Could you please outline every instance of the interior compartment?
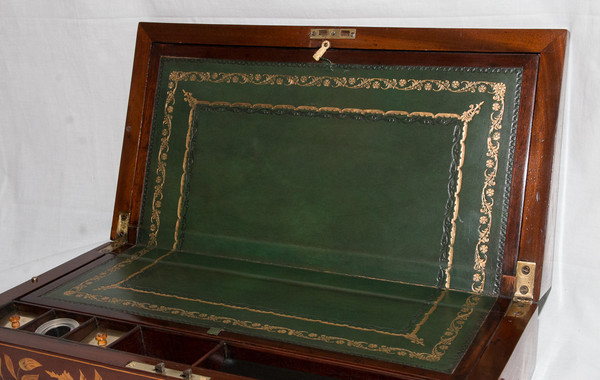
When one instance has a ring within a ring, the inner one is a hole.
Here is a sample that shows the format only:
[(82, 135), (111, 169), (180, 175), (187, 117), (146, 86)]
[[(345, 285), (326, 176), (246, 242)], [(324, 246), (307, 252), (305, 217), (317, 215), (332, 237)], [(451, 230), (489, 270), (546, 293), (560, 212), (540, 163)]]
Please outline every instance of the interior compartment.
[(110, 320), (94, 318), (82, 325), (77, 329), (70, 332), (63, 338), (70, 340), (79, 342), (95, 346), (108, 347), (122, 337), (135, 328), (135, 326)]
[[(203, 368), (221, 371), (237, 375), (250, 377), (265, 380), (278, 380), (282, 379), (295, 380), (319, 380), (332, 379), (334, 375), (336, 378), (348, 372), (348, 369), (336, 366), (308, 360), (288, 357), (238, 346), (223, 343), (215, 349), (197, 365)], [(355, 377), (358, 372), (354, 371)]]
[(65, 312), (55, 310), (51, 310), (35, 318), (33, 321), (22, 327), (22, 330), (33, 332), (39, 331), (40, 328), (44, 330), (43, 335), (55, 337), (59, 338), (74, 330), (89, 320), (89, 316)]
[[(23, 327), (49, 310), (47, 309), (25, 304), (15, 303), (11, 303), (6, 305), (0, 309), (0, 327), (12, 329), (15, 329)], [(14, 327), (11, 319), (15, 316), (19, 317)]]
[(143, 327), (139, 327), (119, 340), (114, 343), (111, 348), (117, 350), (145, 356), (167, 361), (189, 365), (192, 365), (218, 345), (217, 341), (169, 332), (161, 330)]

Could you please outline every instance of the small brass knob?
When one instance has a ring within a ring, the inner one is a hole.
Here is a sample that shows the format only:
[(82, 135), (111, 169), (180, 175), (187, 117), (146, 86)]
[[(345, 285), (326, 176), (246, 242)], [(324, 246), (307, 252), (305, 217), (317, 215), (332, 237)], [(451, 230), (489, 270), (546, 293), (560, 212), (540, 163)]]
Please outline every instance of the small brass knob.
[(20, 316), (15, 314), (16, 315), (11, 316), (9, 319), (11, 323), (12, 328), (14, 329), (18, 329), (20, 326)]
[(95, 338), (97, 342), (98, 346), (102, 347), (106, 347), (107, 345), (107, 334), (105, 333), (97, 333), (96, 337)]

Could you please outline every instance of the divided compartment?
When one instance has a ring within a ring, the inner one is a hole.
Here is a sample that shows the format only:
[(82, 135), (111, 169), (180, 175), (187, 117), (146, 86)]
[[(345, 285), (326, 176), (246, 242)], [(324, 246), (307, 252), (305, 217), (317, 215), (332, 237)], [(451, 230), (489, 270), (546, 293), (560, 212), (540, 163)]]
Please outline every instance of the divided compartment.
[[(65, 335), (64, 339), (83, 343), (94, 346), (105, 347), (109, 347), (123, 337), (127, 335), (128, 332), (134, 330), (135, 326), (129, 324), (106, 319), (92, 318), (74, 330)], [(105, 339), (103, 340), (97, 338), (99, 334), (105, 334)]]
[(115, 350), (122, 351), (165, 361), (183, 364), (191, 366), (208, 353), (212, 351), (219, 343), (218, 341), (181, 334), (170, 331), (163, 331), (158, 329), (142, 327), (138, 327), (109, 347)]
[(91, 318), (88, 316), (55, 310), (51, 310), (39, 316), (34, 320), (21, 328), (21, 330), (32, 332), (51, 337), (61, 338), (72, 331), (75, 330)]
[[(1, 308), (0, 309), (0, 327), (12, 329), (22, 328), (37, 318), (49, 311), (48, 309), (26, 304), (16, 303), (10, 303)], [(13, 327), (13, 323), (10, 319), (14, 316), (18, 316), (18, 327)]]

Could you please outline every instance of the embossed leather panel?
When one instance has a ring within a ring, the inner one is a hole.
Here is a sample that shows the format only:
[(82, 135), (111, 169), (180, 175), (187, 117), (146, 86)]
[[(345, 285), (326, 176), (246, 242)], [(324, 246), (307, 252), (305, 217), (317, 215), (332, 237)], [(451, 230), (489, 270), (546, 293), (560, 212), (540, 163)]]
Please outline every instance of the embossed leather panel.
[[(156, 102), (156, 108), (140, 240), (160, 247), (198, 251), (268, 263), (274, 263), (493, 294), (497, 293), (510, 170), (521, 70), (513, 69), (368, 67), (319, 64), (276, 64), (163, 58)], [(160, 212), (160, 227), (152, 216)]]

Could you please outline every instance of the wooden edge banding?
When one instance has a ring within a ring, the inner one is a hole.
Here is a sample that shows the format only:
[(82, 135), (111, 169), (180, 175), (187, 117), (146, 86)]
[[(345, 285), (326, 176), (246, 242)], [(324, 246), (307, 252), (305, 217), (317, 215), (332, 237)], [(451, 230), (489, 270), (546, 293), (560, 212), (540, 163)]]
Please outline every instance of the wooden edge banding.
[[(111, 240), (115, 240), (119, 212), (130, 212), (130, 226), (137, 226), (139, 215), (131, 213), (133, 206), (131, 200), (134, 190), (134, 181), (137, 167), (139, 147), (141, 140), (143, 108), (147, 83), (148, 65), (152, 42), (141, 24), (138, 28), (130, 91), (121, 158), (111, 233)], [(135, 232), (130, 231), (129, 236), (135, 238)], [(131, 244), (135, 242), (130, 240)]]
[(487, 345), (490, 339), (495, 333), (505, 314), (510, 304), (510, 300), (499, 298), (493, 306), (483, 323), (476, 336), (471, 343), (463, 358), (452, 373), (453, 378), (464, 378), (473, 368), (476, 365), (487, 348)]
[[(537, 304), (531, 304), (525, 315), (518, 317), (505, 316), (500, 322), (492, 337), (488, 340), (488, 344), (480, 359), (467, 377), (469, 379), (498, 379), (503, 372), (507, 370), (506, 366), (518, 345), (525, 343), (524, 340), (532, 338), (529, 336), (524, 336), (524, 332), (531, 323), (535, 323), (535, 319), (537, 319)], [(535, 362), (531, 361), (528, 365), (533, 366)]]
[[(331, 43), (333, 48), (374, 49), (416, 51), (450, 51), (473, 52), (540, 52), (565, 30), (521, 29), (504, 30), (492, 29), (441, 29), (405, 28), (407, 29), (371, 27), (356, 28), (356, 38), (335, 40)], [(153, 42), (185, 44), (206, 44), (251, 46), (320, 47), (322, 40), (309, 39), (311, 29), (316, 28), (328, 29), (333, 27), (316, 25), (306, 26), (268, 26), (230, 25), (178, 24), (170, 24), (168, 30), (160, 23), (140, 23)]]
[(548, 212), (550, 205), (550, 194), (552, 171), (555, 159), (553, 151), (555, 145), (563, 70), (565, 48), (567, 32), (563, 31), (544, 49), (540, 53), (540, 61), (535, 103), (535, 112), (532, 125), (532, 136), (530, 145), (522, 223), (521, 237), (518, 260), (534, 262), (542, 268), (537, 268), (534, 292), (534, 303), (540, 299), (540, 290), (542, 281), (544, 254), (552, 255), (552, 252), (545, 252), (545, 245), (548, 231), (547, 226), (553, 222), (548, 219)]
[[(504, 276), (514, 276), (519, 249), (520, 233), (522, 220), (521, 216), (524, 203), (525, 187), (527, 171), (528, 152), (531, 136), (531, 124), (533, 119), (536, 83), (539, 65), (539, 59), (537, 55), (530, 54), (530, 58), (523, 66), (523, 72), (521, 98), (519, 103), (517, 133), (513, 161), (510, 189), (509, 211), (506, 228), (506, 234), (503, 257), (502, 272)], [(501, 295), (512, 297), (513, 289), (502, 288)], [(509, 293), (505, 293), (508, 289)]]
[(508, 297), (512, 298), (512, 297), (515, 292), (516, 277), (514, 276), (503, 275), (502, 277), (500, 291), (501, 296)]

